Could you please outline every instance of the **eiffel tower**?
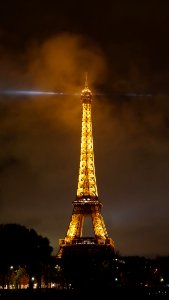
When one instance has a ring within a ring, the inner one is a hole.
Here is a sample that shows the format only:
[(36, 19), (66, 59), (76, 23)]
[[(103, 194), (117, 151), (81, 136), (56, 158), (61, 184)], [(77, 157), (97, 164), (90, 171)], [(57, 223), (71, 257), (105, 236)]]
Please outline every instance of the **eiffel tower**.
[[(108, 235), (101, 211), (102, 205), (98, 198), (98, 194), (96, 180), (94, 158), (93, 142), (92, 127), (91, 108), (92, 98), (92, 93), (88, 86), (87, 77), (87, 73), (86, 75), (85, 86), (81, 93), (82, 107), (82, 122), (81, 141), (80, 160), (80, 164), (78, 180), (78, 184), (76, 198), (73, 202), (73, 210), (70, 223), (68, 228), (67, 233), (65, 238), (59, 240), (59, 246), (58, 257), (62, 257), (62, 254), (65, 248), (69, 248), (76, 245), (82, 246), (85, 245), (97, 245), (97, 247), (110, 247), (114, 250), (114, 242)], [(92, 220), (93, 229), (94, 233), (94, 237), (83, 237), (83, 229), (84, 221), (85, 217), (90, 217)]]

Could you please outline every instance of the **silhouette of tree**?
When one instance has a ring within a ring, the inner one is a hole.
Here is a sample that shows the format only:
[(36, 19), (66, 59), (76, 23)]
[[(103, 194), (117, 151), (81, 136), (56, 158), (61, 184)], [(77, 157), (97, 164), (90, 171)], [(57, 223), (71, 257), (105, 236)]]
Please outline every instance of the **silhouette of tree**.
[(5, 283), (5, 279), (9, 271), (11, 266), (14, 266), (15, 268), (24, 267), (28, 275), (29, 279), (29, 286), (32, 287), (32, 277), (36, 278), (36, 281), (39, 287), (41, 287), (41, 281), (43, 273), (50, 261), (53, 248), (51, 247), (47, 238), (37, 234), (34, 229), (29, 229), (19, 224), (0, 224), (0, 266), (1, 282), (0, 284), (4, 287)]

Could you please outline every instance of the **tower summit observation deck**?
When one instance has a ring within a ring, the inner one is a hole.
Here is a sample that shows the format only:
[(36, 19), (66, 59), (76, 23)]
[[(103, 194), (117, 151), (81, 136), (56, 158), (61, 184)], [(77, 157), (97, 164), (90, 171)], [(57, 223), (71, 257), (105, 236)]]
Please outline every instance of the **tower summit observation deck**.
[[(99, 201), (97, 188), (95, 171), (94, 154), (93, 144), (92, 125), (91, 109), (93, 96), (91, 91), (88, 87), (87, 76), (86, 77), (85, 86), (81, 93), (82, 107), (82, 121), (81, 138), (80, 161), (80, 165), (79, 170), (77, 192), (76, 197), (72, 204), (73, 204), (73, 210), (70, 223), (67, 231), (66, 238), (59, 240), (59, 249), (58, 256), (62, 257), (62, 253), (65, 247), (69, 247), (75, 245), (88, 245), (109, 246), (114, 249), (114, 242), (108, 235), (104, 221), (101, 213), (102, 203)], [(83, 234), (84, 217), (90, 217), (92, 221), (94, 237), (84, 237)]]

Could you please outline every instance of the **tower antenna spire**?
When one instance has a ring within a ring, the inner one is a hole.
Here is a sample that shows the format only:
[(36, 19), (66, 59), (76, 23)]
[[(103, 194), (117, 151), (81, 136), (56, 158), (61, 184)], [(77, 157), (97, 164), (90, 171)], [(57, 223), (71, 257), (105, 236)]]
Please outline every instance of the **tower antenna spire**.
[(85, 88), (88, 88), (88, 76), (86, 75), (88, 75), (86, 71), (85, 76)]

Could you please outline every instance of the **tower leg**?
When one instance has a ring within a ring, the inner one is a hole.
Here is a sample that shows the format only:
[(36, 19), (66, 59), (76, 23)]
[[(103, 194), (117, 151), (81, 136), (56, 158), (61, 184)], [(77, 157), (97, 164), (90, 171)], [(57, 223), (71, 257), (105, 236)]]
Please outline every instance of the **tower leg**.
[(94, 211), (92, 214), (92, 218), (93, 228), (95, 236), (96, 237), (97, 237), (101, 238), (106, 239), (108, 236), (104, 222), (103, 218), (100, 212), (98, 211)]
[(73, 213), (72, 216), (71, 220), (67, 233), (65, 240), (68, 241), (69, 241), (76, 238), (80, 238), (82, 236), (82, 232), (84, 220), (84, 216), (81, 214), (77, 214)]

